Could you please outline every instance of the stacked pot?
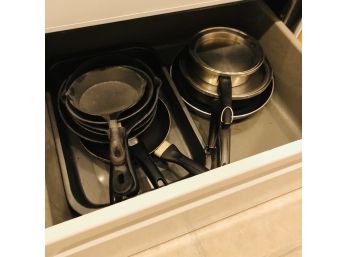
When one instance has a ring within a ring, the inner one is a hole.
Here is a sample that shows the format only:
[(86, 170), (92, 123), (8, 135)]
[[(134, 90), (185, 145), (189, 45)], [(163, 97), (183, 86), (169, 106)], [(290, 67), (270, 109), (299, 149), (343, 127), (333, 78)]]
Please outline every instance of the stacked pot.
[(207, 147), (209, 153), (218, 152), (218, 167), (230, 163), (230, 127), (234, 119), (244, 118), (254, 113), (263, 107), (271, 97), (273, 90), (273, 75), (271, 67), (265, 56), (262, 48), (256, 39), (237, 29), (225, 27), (215, 27), (202, 30), (195, 35), (182, 53), (176, 59), (172, 67), (172, 76), (184, 100), (190, 108), (204, 116), (210, 116), (209, 137)]

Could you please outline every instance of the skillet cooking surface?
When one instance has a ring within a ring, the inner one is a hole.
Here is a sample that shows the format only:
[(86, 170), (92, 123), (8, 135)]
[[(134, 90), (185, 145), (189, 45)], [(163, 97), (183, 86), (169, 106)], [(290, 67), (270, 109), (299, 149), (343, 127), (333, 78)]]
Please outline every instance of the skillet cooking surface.
[(120, 66), (108, 67), (105, 68), (92, 70), (78, 77), (70, 86), (68, 92), (69, 98), (72, 104), (79, 110), (92, 115), (106, 115), (123, 111), (131, 107), (137, 103), (143, 95), (145, 90), (146, 82), (138, 73), (131, 69)]
[(82, 95), (79, 102), (79, 106), (81, 110), (87, 113), (98, 115), (105, 115), (105, 114), (118, 112), (127, 108), (135, 104), (139, 98), (138, 92), (132, 87), (125, 83), (118, 81), (109, 81), (96, 84), (85, 91)]

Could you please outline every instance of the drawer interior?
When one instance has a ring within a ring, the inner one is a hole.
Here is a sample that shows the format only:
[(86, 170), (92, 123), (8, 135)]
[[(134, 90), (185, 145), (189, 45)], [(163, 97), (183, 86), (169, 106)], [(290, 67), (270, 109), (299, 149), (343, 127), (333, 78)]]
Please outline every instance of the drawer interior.
[[(161, 15), (66, 31), (46, 34), (46, 61), (47, 67), (58, 60), (69, 57), (73, 57), (88, 53), (95, 53), (99, 51), (139, 45), (154, 48), (163, 64), (169, 69), (174, 58), (195, 33), (204, 28), (212, 26), (230, 26), (244, 31), (259, 40), (272, 66), (274, 72), (275, 84), (274, 94), (268, 104), (258, 113), (245, 120), (233, 124), (231, 141), (233, 162), (297, 140), (301, 138), (302, 115), (301, 64), (301, 50), (299, 44), (291, 33), (271, 12), (261, 1), (242, 1), (242, 2), (175, 13)], [(64, 194), (62, 179), (59, 173), (60, 167), (57, 157), (57, 146), (54, 142), (53, 129), (48, 114), (46, 116), (46, 227), (74, 218), (76, 214), (70, 209)], [(209, 121), (193, 114), (191, 114), (205, 141), (207, 138), (206, 129)], [(46, 90), (50, 92), (50, 85), (46, 83)]]

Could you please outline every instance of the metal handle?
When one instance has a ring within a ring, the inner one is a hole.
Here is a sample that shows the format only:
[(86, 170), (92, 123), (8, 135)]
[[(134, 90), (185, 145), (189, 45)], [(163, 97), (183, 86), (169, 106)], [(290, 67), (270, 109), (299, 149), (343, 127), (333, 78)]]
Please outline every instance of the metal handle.
[(221, 161), (220, 165), (222, 166), (230, 163), (230, 127), (233, 121), (233, 116), (232, 101), (231, 97), (232, 93), (232, 82), (230, 77), (220, 76), (219, 81), (218, 90), (221, 102), (220, 126), (220, 143)]

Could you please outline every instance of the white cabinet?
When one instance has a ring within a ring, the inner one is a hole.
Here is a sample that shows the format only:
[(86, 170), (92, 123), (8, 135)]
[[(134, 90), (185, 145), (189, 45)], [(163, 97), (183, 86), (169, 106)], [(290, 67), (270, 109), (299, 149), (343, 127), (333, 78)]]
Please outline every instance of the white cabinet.
[[(271, 101), (262, 112), (251, 118), (255, 124), (255, 130), (250, 130), (246, 136), (255, 141), (247, 144), (244, 137), (236, 138), (231, 147), (243, 147), (236, 161), (228, 165), (194, 177), (186, 179), (160, 189), (143, 194), (128, 200), (70, 220), (68, 208), (59, 183), (59, 162), (56, 152), (52, 147), (60, 147), (52, 143), (54, 135), (49, 123), (55, 120), (51, 118), (46, 120), (46, 136), (52, 148), (46, 149), (46, 159), (50, 160), (50, 166), (46, 166), (46, 184), (51, 204), (55, 205), (50, 211), (54, 223), (57, 207), (66, 220), (56, 225), (46, 228), (46, 256), (100, 256), (101, 251), (108, 256), (127, 256), (141, 251), (230, 216), (279, 196), (301, 188), (301, 50), (300, 44), (291, 32), (271, 12), (262, 2), (254, 1), (239, 2), (210, 11), (217, 4), (225, 1), (208, 1), (200, 3), (193, 1), (177, 1), (171, 6), (165, 1), (146, 1), (146, 8), (140, 4), (133, 6), (132, 1), (118, 5), (117, 11), (108, 13), (104, 21), (97, 12), (86, 11), (86, 15), (79, 20), (72, 20), (72, 9), (61, 23), (63, 16), (53, 16), (53, 8), (57, 1), (48, 2), (46, 28), (47, 32), (76, 27), (79, 22), (83, 26), (125, 20), (132, 18), (182, 10), (195, 7), (212, 5), (210, 8), (196, 10), (201, 13), (186, 26), (180, 26), (180, 30), (174, 31), (175, 24), (165, 23), (170, 20), (182, 21), (181, 12), (163, 16), (163, 24), (158, 23), (162, 16), (156, 16), (155, 21), (148, 21), (129, 20), (124, 30), (131, 33), (130, 28), (150, 25), (157, 22), (158, 26), (168, 29), (182, 37), (194, 30), (195, 22), (208, 26), (221, 25), (238, 26), (256, 35), (273, 67), (275, 76), (275, 91)], [(68, 54), (75, 47), (69, 39), (72, 32), (64, 31), (52, 36), (60, 43), (54, 43), (50, 38), (46, 42), (48, 50), (62, 51), (58, 47), (65, 48)], [(101, 28), (98, 33), (105, 33), (104, 42), (113, 37), (106, 34), (108, 29)], [(85, 37), (89, 33), (88, 28), (76, 32)], [(95, 48), (101, 43), (94, 38)], [(121, 26), (125, 23), (116, 22), (114, 26)], [(234, 9), (239, 17), (232, 17)], [(203, 15), (207, 12), (216, 16)], [(221, 17), (215, 14), (221, 11)], [(186, 11), (185, 18), (190, 17)], [(143, 32), (136, 30), (135, 34)]]
[(150, 0), (146, 1), (132, 0), (128, 1), (116, 0), (104, 0), (100, 1), (96, 0), (80, 0), (74, 1), (64, 0), (60, 1), (54, 0), (46, 0), (46, 14), (45, 29), (47, 33), (96, 25), (149, 16), (187, 10), (195, 8), (200, 8), (220, 4), (241, 1), (239, 0), (209, 0), (205, 1), (189, 0), (179, 0), (172, 1)]

